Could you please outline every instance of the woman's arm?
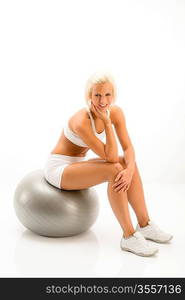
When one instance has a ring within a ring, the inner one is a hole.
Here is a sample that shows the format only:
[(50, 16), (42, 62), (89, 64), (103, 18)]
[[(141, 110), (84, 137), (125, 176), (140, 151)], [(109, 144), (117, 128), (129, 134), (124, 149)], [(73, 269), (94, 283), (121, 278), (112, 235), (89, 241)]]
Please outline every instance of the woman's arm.
[(129, 135), (127, 131), (125, 118), (124, 114), (122, 110), (119, 106), (115, 105), (114, 108), (114, 126), (119, 140), (121, 145), (124, 152), (124, 158), (128, 169), (133, 173), (135, 168), (135, 152), (131, 141)]
[(116, 163), (114, 162), (119, 162), (118, 149), (116, 138), (114, 133), (112, 125), (112, 121), (107, 112), (103, 112), (100, 110), (92, 103), (92, 110), (98, 118), (99, 118), (103, 121), (105, 129), (106, 139), (106, 144), (104, 144), (104, 148), (105, 158), (107, 162), (111, 162)]
[(109, 162), (119, 162), (118, 149), (116, 138), (112, 127), (111, 121), (110, 119), (104, 122), (106, 138), (105, 150), (106, 160)]

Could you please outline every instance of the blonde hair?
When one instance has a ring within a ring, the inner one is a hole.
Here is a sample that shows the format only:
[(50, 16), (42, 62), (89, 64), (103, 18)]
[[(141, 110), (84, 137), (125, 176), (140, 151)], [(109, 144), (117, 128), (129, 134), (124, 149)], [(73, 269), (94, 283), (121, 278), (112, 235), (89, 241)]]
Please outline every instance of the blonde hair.
[(115, 82), (113, 78), (110, 74), (110, 73), (105, 72), (107, 73), (95, 73), (87, 80), (85, 90), (85, 100), (87, 105), (89, 106), (89, 101), (92, 94), (92, 89), (95, 84), (107, 83), (108, 82), (112, 84), (113, 90), (113, 102), (115, 102), (115, 100), (117, 97), (117, 90)]

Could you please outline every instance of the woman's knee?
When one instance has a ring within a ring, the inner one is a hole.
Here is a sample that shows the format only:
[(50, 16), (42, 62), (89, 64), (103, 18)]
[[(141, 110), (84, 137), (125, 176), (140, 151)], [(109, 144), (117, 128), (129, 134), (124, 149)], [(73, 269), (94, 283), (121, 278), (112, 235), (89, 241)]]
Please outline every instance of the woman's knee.
[(115, 162), (117, 163), (108, 163), (110, 164), (109, 169), (109, 171), (107, 175), (108, 175), (108, 181), (114, 181), (115, 177), (118, 173), (124, 169), (123, 165), (119, 162)]
[(119, 163), (124, 167), (122, 168), (126, 168), (126, 164), (124, 156), (119, 156)]

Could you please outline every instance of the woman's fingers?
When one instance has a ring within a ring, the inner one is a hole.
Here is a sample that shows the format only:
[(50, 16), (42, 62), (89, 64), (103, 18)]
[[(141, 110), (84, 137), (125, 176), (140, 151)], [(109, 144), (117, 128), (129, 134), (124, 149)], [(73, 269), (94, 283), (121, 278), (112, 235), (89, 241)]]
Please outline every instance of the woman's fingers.
[(117, 192), (123, 185), (123, 183), (118, 184), (115, 188), (114, 186), (114, 191)]
[(122, 180), (120, 180), (113, 184), (112, 187), (114, 187), (114, 188), (123, 183), (128, 183), (124, 180), (123, 182), (123, 178)]
[(117, 192), (123, 188), (128, 184), (125, 183), (121, 183), (121, 184), (117, 186), (114, 190), (116, 192)]
[(119, 192), (120, 193), (122, 191), (126, 192), (129, 188), (129, 185), (128, 184), (126, 185), (122, 188), (121, 189)]
[(117, 183), (118, 179), (119, 181), (122, 176), (122, 173), (118, 173), (118, 174), (115, 179), (115, 183), (116, 181)]

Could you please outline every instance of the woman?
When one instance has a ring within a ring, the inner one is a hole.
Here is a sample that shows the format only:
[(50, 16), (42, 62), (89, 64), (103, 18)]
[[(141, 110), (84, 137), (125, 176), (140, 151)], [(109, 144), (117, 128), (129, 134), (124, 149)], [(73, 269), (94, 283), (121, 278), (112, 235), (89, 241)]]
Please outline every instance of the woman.
[[(155, 254), (158, 250), (155, 246), (151, 245), (146, 239), (164, 243), (172, 239), (172, 235), (164, 232), (150, 219), (145, 202), (143, 188), (137, 165), (135, 159), (134, 149), (127, 131), (124, 114), (121, 108), (114, 104), (116, 97), (116, 87), (113, 79), (108, 73), (101, 76), (94, 75), (87, 81), (86, 90), (86, 97), (87, 107), (80, 110), (73, 115), (64, 129), (55, 147), (49, 156), (45, 168), (45, 177), (48, 182), (60, 189), (71, 190), (85, 189), (107, 181), (107, 193), (110, 204), (115, 215), (123, 231), (123, 235), (121, 239), (121, 249), (143, 256), (150, 256)], [(138, 222), (136, 229), (134, 229), (129, 212), (128, 201), (136, 214)], [(118, 138), (124, 152), (124, 156), (119, 156), (115, 134), (113, 130), (113, 125)], [(99, 156), (96, 158), (85, 160), (85, 156), (89, 149)], [(106, 137), (106, 144), (101, 141), (104, 136)]]

